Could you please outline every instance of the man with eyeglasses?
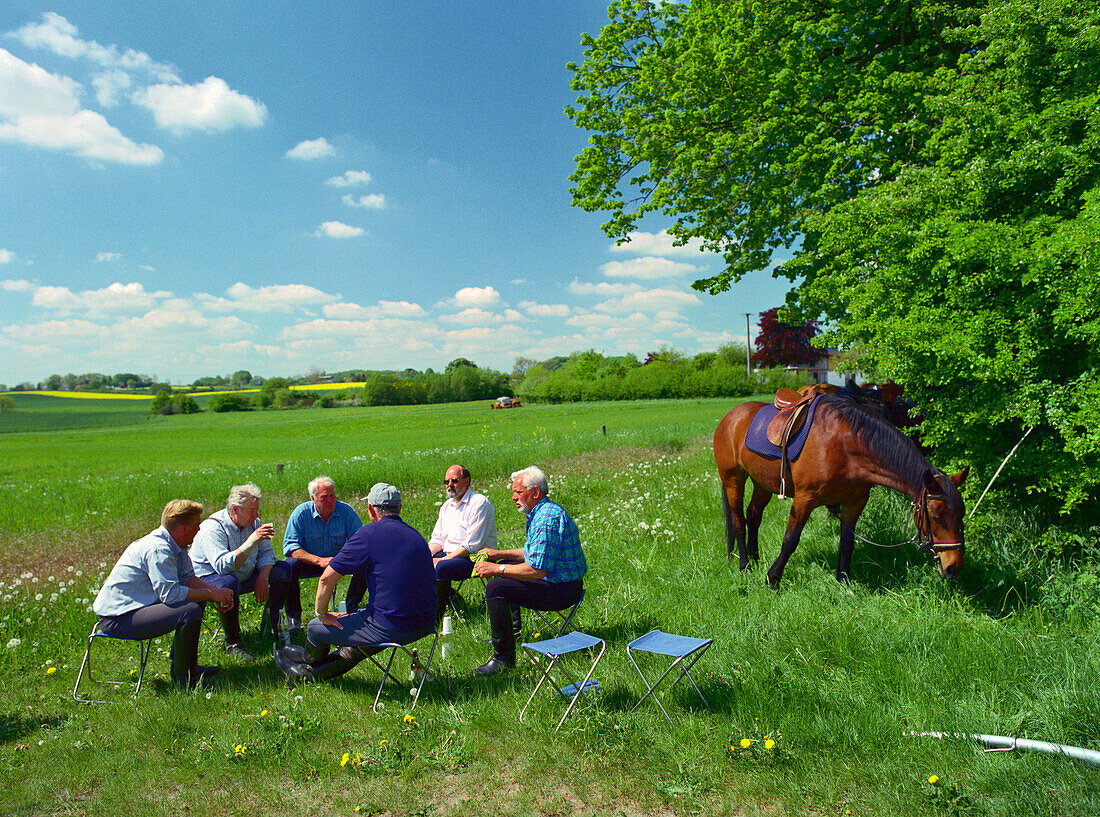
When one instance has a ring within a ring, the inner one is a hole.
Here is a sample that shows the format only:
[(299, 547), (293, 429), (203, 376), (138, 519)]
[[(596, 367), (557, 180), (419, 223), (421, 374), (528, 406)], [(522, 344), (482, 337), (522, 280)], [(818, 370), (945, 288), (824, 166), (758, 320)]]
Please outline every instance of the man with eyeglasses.
[(472, 488), (469, 469), (457, 463), (446, 470), (444, 485), (447, 498), (440, 507), (438, 519), (428, 542), (435, 562), (437, 599), (437, 623), (444, 616), (453, 592), (451, 583), (470, 577), (473, 569), (471, 555), (483, 549), (496, 547), (497, 537), (494, 506), (486, 497)]

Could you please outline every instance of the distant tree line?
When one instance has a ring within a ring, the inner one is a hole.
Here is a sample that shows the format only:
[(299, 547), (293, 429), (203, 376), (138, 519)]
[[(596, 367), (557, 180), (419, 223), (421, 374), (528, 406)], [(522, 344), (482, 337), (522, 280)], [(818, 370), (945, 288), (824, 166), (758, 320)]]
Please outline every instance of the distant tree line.
[(745, 346), (728, 343), (714, 352), (705, 352), (689, 357), (669, 348), (649, 353), (644, 362), (631, 354), (619, 357), (608, 357), (592, 350), (538, 362), (525, 358), (518, 358), (513, 373), (516, 394), (528, 402), (553, 402), (708, 397), (735, 397), (774, 391), (780, 387), (802, 385), (806, 375), (784, 369), (771, 369), (747, 372)]

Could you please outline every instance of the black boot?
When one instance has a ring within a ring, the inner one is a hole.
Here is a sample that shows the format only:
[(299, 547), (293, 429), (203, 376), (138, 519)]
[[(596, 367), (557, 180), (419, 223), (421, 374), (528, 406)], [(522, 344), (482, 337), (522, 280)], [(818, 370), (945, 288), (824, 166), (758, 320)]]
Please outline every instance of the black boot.
[(452, 592), (452, 583), (448, 580), (437, 580), (436, 584), (437, 594), (437, 603), (436, 620), (438, 626), (447, 612)]
[(198, 646), (201, 630), (201, 620), (197, 620), (176, 629), (171, 652), (171, 663), (170, 674), (174, 683), (185, 688), (192, 688), (202, 680), (218, 673), (218, 667), (200, 667), (197, 663)]
[(515, 637), (513, 631), (513, 605), (505, 599), (493, 597), (486, 600), (487, 611), (491, 630), (491, 641), (493, 648), (493, 657), (475, 670), (479, 675), (491, 675), (505, 668), (515, 666)]
[(343, 647), (337, 652), (330, 655), (318, 664), (311, 665), (312, 671), (317, 680), (326, 680), (343, 675), (364, 660), (367, 656), (355, 647)]
[(297, 663), (316, 664), (321, 663), (327, 656), (329, 652), (329, 647), (325, 645), (316, 646), (307, 640), (306, 646), (289, 645), (281, 650), (282, 655)]

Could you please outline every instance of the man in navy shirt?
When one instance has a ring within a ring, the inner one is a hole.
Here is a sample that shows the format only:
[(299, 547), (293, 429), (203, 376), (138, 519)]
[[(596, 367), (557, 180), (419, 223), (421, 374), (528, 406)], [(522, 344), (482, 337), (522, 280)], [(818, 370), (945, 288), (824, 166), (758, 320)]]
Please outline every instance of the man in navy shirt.
[[(400, 519), (401, 494), (394, 486), (379, 482), (373, 486), (367, 498), (367, 507), (371, 522), (359, 529), (330, 561), (320, 578), (315, 604), (316, 617), (308, 624), (306, 648), (293, 645), (275, 651), (276, 664), (291, 684), (333, 678), (344, 674), (368, 656), (380, 651), (380, 644), (391, 642), (406, 644), (416, 641), (434, 632), (436, 603), (435, 572), (428, 544), (419, 533)], [(340, 577), (359, 572), (365, 573), (368, 596), (366, 607), (354, 613), (341, 614), (329, 612), (329, 603)]]
[[(272, 567), (270, 576), (271, 588), (269, 603), (269, 614), (273, 623), (277, 623), (279, 611), (285, 607), (287, 630), (291, 636), (300, 630), (302, 609), (300, 594), (300, 579), (320, 576), (343, 545), (363, 524), (352, 506), (336, 499), (334, 481), (328, 476), (318, 476), (308, 483), (309, 501), (301, 503), (290, 515), (283, 543), (284, 558)], [(352, 577), (346, 600), (348, 613), (357, 610), (366, 588), (362, 574), (356, 573)]]

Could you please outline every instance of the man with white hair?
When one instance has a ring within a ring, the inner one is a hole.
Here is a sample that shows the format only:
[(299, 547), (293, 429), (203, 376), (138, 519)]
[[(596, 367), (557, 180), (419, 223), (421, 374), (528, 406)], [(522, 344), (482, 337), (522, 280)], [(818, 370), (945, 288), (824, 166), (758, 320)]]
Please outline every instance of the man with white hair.
[(233, 595), (233, 605), (228, 609), (219, 611), (226, 653), (250, 661), (253, 657), (242, 647), (239, 617), (239, 598), (242, 593), (252, 592), (260, 605), (268, 600), (270, 571), (276, 560), (270, 541), (274, 532), (274, 525), (259, 521), (259, 511), (262, 494), (258, 486), (247, 483), (230, 488), (225, 508), (216, 512), (203, 521), (190, 549), (190, 556), (196, 575), (211, 586), (229, 589)]
[(447, 498), (441, 506), (436, 524), (429, 539), (429, 545), (435, 562), (437, 597), (437, 621), (442, 620), (452, 596), (452, 581), (460, 581), (472, 575), (473, 566), (471, 555), (485, 549), (497, 547), (497, 535), (494, 506), (485, 496), (471, 487), (470, 471), (464, 466), (456, 464), (451, 466), (445, 473), (444, 485)]
[[(315, 604), (316, 617), (308, 625), (306, 647), (291, 645), (274, 651), (275, 663), (291, 685), (335, 678), (344, 674), (367, 657), (380, 651), (383, 643), (409, 644), (435, 632), (435, 574), (428, 545), (422, 536), (400, 518), (401, 495), (397, 487), (384, 483), (376, 483), (367, 496), (367, 509), (371, 522), (358, 530), (326, 567), (319, 581)], [(329, 603), (340, 577), (351, 573), (365, 574), (369, 592), (366, 608), (354, 613), (342, 614), (330, 612)]]
[(564, 508), (548, 499), (548, 481), (541, 469), (531, 466), (512, 474), (513, 500), (520, 511), (526, 515), (526, 539), (523, 547), (509, 550), (485, 549), (486, 560), (475, 565), (475, 573), (489, 580), (486, 586), (486, 606), (491, 629), (492, 657), (475, 671), (482, 675), (491, 675), (505, 668), (515, 666), (515, 623), (520, 608), (550, 611), (562, 610), (577, 603), (583, 591), (582, 577), (587, 572), (587, 563), (581, 546), (578, 528)]
[[(285, 607), (288, 636), (296, 635), (301, 629), (302, 605), (300, 591), (300, 579), (320, 576), (344, 544), (362, 525), (360, 518), (350, 504), (337, 500), (334, 480), (327, 476), (316, 476), (307, 486), (310, 499), (296, 507), (289, 517), (283, 543), (284, 558), (273, 566), (271, 577), (272, 588), (268, 614), (277, 632), (278, 614)], [(365, 578), (361, 572), (352, 576), (346, 599), (346, 610), (353, 613), (358, 607), (366, 590)]]

